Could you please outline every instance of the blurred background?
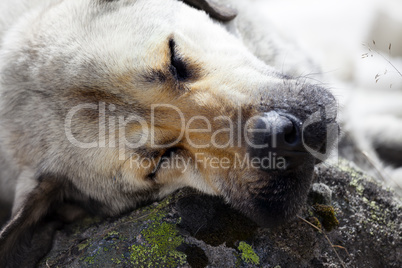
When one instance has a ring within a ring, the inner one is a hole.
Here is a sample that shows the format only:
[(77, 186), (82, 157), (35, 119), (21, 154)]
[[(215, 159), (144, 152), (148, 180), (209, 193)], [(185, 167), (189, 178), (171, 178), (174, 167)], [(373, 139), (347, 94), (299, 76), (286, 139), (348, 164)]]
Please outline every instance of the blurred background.
[[(275, 25), (279, 29), (296, 42), (321, 66), (321, 73), (316, 76), (320, 81), (330, 87), (339, 100), (343, 134), (343, 156), (354, 161), (373, 176), (402, 193), (402, 55), (402, 0), (340, 0), (336, 1), (308, 0), (259, 0), (257, 4)], [(305, 75), (310, 75), (307, 69)], [(344, 145), (355, 144), (348, 147)]]

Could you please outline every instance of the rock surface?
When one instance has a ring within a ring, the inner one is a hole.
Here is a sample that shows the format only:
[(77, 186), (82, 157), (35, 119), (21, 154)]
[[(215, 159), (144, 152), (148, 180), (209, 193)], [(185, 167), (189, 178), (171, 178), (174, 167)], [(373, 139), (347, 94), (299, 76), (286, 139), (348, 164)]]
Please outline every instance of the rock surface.
[[(291, 222), (274, 230), (258, 228), (255, 224), (223, 203), (221, 199), (202, 195), (190, 190), (182, 190), (159, 202), (139, 209), (120, 218), (103, 220), (95, 218), (87, 218), (79, 222), (66, 226), (56, 234), (53, 250), (40, 262), (39, 267), (277, 267), (402, 267), (402, 209), (400, 199), (391, 192), (382, 188), (348, 163), (342, 161), (336, 166), (321, 165), (316, 168), (316, 186), (300, 216)], [(330, 206), (318, 202), (329, 200), (328, 192), (332, 200)], [(305, 220), (318, 227), (310, 226)]]

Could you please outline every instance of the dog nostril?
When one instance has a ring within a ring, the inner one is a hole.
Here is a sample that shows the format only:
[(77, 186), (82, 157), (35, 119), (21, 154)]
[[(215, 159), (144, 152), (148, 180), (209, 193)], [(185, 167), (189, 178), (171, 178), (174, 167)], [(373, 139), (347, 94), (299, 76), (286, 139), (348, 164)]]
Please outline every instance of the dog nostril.
[(284, 133), (285, 134), (284, 137), (285, 142), (289, 143), (287, 144), (292, 144), (297, 143), (299, 138), (298, 136), (298, 132), (296, 128), (297, 126), (296, 127), (292, 121), (292, 125), (287, 127), (287, 128)]
[(264, 156), (271, 152), (278, 152), (303, 151), (301, 132), (301, 122), (295, 117), (286, 113), (271, 111), (260, 117), (256, 123), (255, 128), (259, 130), (254, 133), (253, 138), (255, 147), (250, 149), (255, 155)]
[[(260, 120), (265, 123), (265, 132), (262, 134), (257, 134), (261, 137), (256, 136), (257, 140), (262, 140), (272, 148), (275, 148), (279, 150), (296, 150), (300, 149), (301, 140), (301, 136), (300, 121), (292, 115), (285, 113), (273, 111), (266, 113), (262, 116)], [(261, 129), (261, 123), (256, 125)]]
[(301, 165), (304, 164), (306, 151), (304, 148), (302, 140), (301, 128), (302, 124), (300, 120), (294, 116), (290, 114), (278, 111), (273, 111), (262, 114), (262, 116), (258, 118), (252, 132), (254, 143), (249, 146), (248, 151), (253, 159), (258, 157), (261, 161), (259, 168), (264, 171), (277, 170), (292, 169)]

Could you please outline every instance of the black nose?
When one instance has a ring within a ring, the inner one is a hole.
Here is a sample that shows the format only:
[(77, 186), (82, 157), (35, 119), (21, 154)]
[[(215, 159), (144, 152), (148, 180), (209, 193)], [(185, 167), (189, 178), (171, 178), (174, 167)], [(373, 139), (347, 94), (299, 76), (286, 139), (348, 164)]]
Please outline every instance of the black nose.
[[(249, 145), (250, 156), (254, 158), (265, 159), (265, 162), (270, 164), (266, 169), (262, 164), (260, 168), (266, 170), (275, 169), (284, 169), (301, 164), (303, 161), (303, 155), (307, 153), (304, 149), (302, 141), (302, 122), (294, 116), (290, 114), (274, 111), (264, 113), (256, 122), (254, 128), (251, 132), (253, 133), (252, 138), (253, 143)], [(284, 161), (283, 163), (278, 163), (279, 160)], [(273, 165), (274, 162), (278, 165)]]

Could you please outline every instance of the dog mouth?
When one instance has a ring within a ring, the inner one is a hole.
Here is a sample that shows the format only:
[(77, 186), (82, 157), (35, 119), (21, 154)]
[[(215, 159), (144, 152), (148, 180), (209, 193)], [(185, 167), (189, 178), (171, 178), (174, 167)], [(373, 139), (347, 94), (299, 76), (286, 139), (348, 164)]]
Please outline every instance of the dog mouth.
[(304, 205), (306, 201), (313, 178), (313, 164), (309, 164), (310, 168), (300, 171), (277, 172), (273, 172), (262, 177), (258, 181), (250, 183), (245, 190), (239, 190), (237, 195), (233, 193), (234, 198), (230, 200), (231, 205), (262, 227), (273, 228), (292, 220)]
[[(314, 106), (311, 110), (311, 115), (297, 113), (289, 109), (276, 109), (265, 112), (255, 111), (247, 113), (242, 111), (243, 119), (238, 121), (235, 115), (229, 119), (235, 122), (233, 129), (240, 128), (240, 135), (232, 137), (233, 130), (229, 127), (230, 133), (222, 131), (223, 124), (217, 124), (203, 134), (196, 135), (188, 130), (187, 134), (171, 147), (160, 151), (157, 158), (157, 163), (154, 169), (150, 170), (150, 178), (158, 177), (153, 181), (161, 184), (165, 183), (164, 177), (180, 176), (186, 172), (200, 180), (196, 182), (186, 182), (191, 186), (210, 193), (222, 195), (233, 207), (263, 227), (275, 227), (288, 221), (294, 217), (305, 203), (313, 179), (314, 165), (319, 161), (325, 160), (328, 155), (320, 152), (327, 150), (335, 140), (328, 140), (330, 130), (327, 125), (336, 124), (335, 117), (329, 113), (330, 109), (321, 111), (320, 107)], [(176, 167), (174, 172), (164, 167), (166, 162), (175, 162), (178, 158), (180, 166), (174, 165), (167, 165)], [(223, 144), (227, 146), (213, 146), (211, 137), (218, 138), (218, 145)], [(205, 127), (199, 123), (200, 128)]]
[[(160, 170), (165, 171), (163, 167), (165, 162), (183, 158), (184, 167), (182, 170), (191, 170), (196, 173), (203, 174), (205, 180), (210, 179), (214, 176), (221, 179), (213, 184), (232, 206), (262, 227), (273, 227), (278, 226), (292, 219), (305, 203), (313, 177), (314, 166), (318, 161), (304, 146), (303, 141), (302, 124), (295, 116), (273, 111), (264, 114), (254, 127), (260, 130), (257, 134), (253, 136), (252, 144), (258, 146), (252, 147), (233, 148), (222, 150), (196, 150), (185, 143), (176, 145), (160, 152), (157, 163), (148, 177), (154, 178)], [(227, 166), (222, 165), (225, 156), (229, 156), (231, 163)], [(320, 147), (324, 143), (324, 139), (316, 141), (316, 147)], [(268, 147), (257, 147), (267, 143)], [(215, 155), (217, 161), (213, 162)], [(190, 169), (185, 165), (191, 165)]]

